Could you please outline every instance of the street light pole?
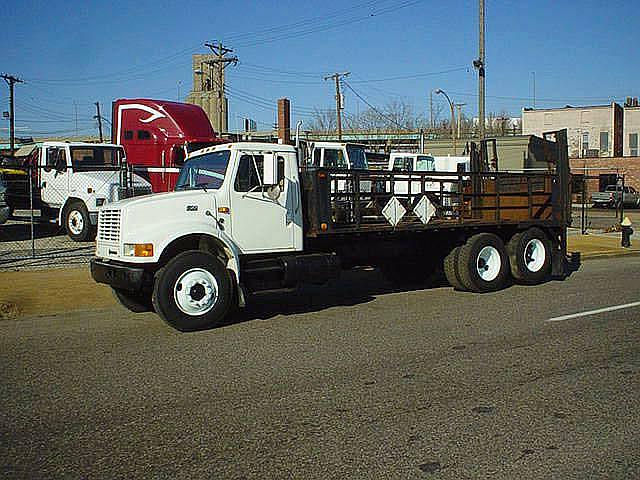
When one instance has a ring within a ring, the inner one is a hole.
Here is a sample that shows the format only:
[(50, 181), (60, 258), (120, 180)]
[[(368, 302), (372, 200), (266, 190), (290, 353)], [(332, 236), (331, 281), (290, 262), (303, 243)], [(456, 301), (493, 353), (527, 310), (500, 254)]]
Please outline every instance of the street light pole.
[(454, 104), (446, 93), (441, 89), (436, 89), (435, 92), (437, 94), (441, 94), (445, 96), (449, 104), (451, 113), (451, 134), (453, 150), (453, 154), (456, 155), (456, 149), (455, 126), (455, 121)]
[(460, 139), (461, 137), (461, 108), (467, 104), (461, 103), (455, 104), (456, 108), (457, 106), (457, 138)]

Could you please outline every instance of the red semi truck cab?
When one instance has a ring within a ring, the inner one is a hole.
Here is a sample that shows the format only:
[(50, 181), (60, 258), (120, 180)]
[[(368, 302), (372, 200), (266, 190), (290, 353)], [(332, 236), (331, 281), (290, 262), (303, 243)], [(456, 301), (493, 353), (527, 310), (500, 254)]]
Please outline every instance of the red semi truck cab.
[(128, 163), (133, 166), (135, 173), (147, 178), (152, 186), (153, 192), (162, 192), (172, 190), (187, 153), (226, 141), (216, 135), (204, 110), (196, 105), (163, 100), (143, 99), (117, 99), (112, 106), (112, 142), (121, 145), (125, 148)]

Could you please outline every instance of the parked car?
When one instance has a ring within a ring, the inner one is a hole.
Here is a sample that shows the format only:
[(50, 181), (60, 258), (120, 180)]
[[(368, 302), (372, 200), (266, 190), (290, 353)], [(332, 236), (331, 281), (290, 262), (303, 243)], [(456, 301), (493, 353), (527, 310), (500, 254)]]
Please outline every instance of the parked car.
[(625, 186), (623, 191), (623, 187), (619, 185), (608, 185), (603, 192), (594, 192), (590, 198), (594, 208), (614, 208), (619, 205), (622, 192), (622, 200), (623, 206), (632, 207), (640, 207), (640, 195), (632, 186)]

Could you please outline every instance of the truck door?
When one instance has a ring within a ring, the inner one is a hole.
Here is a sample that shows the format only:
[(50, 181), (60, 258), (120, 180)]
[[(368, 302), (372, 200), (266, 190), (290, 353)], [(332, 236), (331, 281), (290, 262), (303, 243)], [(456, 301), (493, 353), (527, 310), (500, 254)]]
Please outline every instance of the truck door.
[(71, 175), (70, 163), (67, 154), (67, 149), (64, 147), (48, 147), (42, 149), (40, 159), (40, 191), (42, 203), (49, 207), (56, 208), (61, 208), (64, 204), (69, 195), (69, 179)]
[(230, 189), (230, 216), (232, 236), (244, 254), (271, 251), (294, 251), (296, 232), (301, 231), (299, 193), (296, 179), (292, 178), (291, 162), (293, 155), (286, 153), (277, 153), (278, 167), (278, 186), (267, 188), (263, 186), (262, 175), (264, 156), (262, 152), (238, 152), (239, 159), (235, 176)]

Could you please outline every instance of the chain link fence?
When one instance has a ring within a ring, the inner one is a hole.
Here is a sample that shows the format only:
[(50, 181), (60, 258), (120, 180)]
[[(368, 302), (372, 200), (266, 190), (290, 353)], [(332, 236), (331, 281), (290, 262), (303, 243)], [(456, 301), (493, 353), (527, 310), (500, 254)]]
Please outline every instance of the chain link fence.
[(129, 196), (151, 193), (151, 188), (149, 184), (126, 168), (69, 168), (50, 166), (5, 167), (0, 167), (0, 269), (30, 266), (57, 266), (87, 263), (94, 253), (94, 241), (97, 224), (98, 209), (103, 205)]
[(572, 171), (573, 183), (572, 226), (579, 229), (581, 233), (618, 231), (621, 222), (625, 216), (640, 217), (640, 196), (632, 186), (626, 184), (624, 175), (613, 169), (574, 169)]

